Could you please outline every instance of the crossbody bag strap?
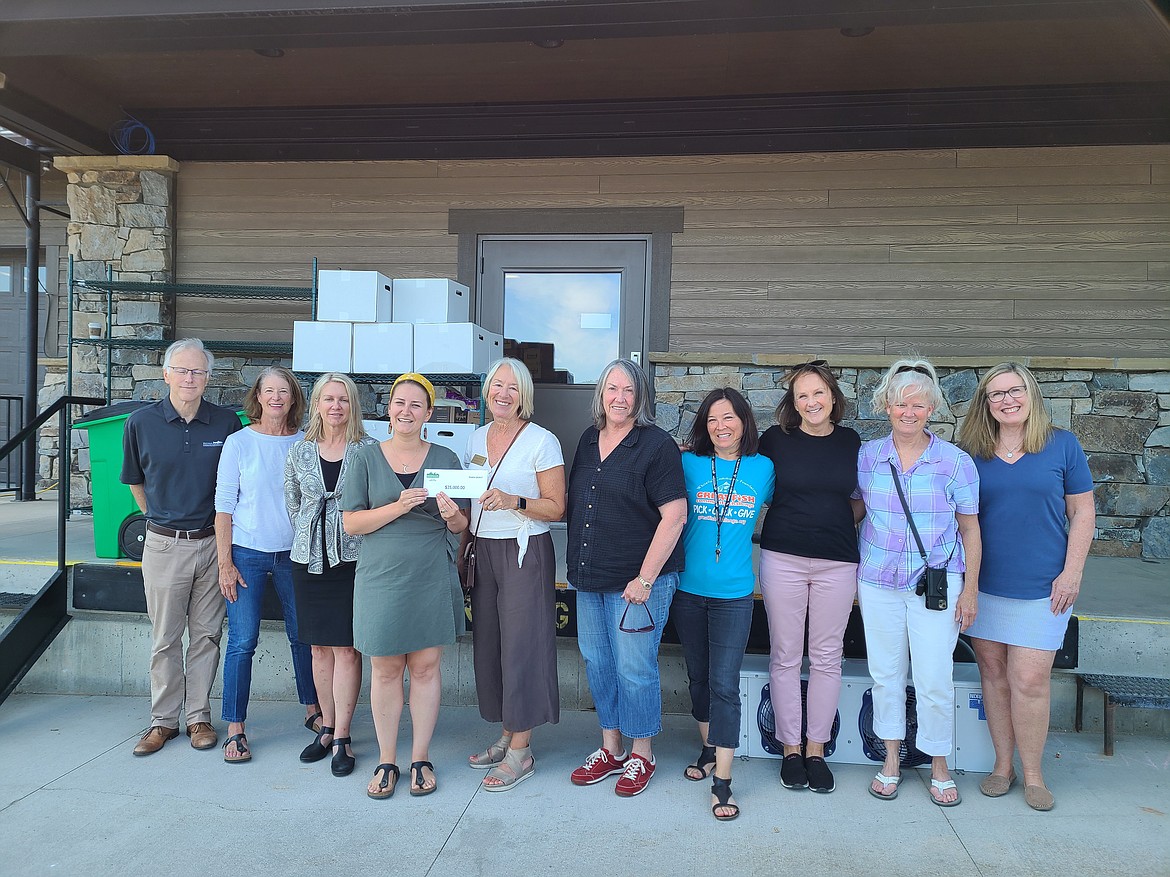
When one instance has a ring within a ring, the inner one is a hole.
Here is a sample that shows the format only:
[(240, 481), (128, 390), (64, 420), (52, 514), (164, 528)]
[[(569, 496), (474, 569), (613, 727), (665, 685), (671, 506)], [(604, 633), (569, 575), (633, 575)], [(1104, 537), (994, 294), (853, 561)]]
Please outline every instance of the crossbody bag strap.
[[(509, 443), (493, 470), (485, 489), (485, 493), (491, 489), (492, 484), (508, 453), (520, 435), (528, 425), (529, 421), (525, 421)], [(482, 520), (483, 508), (481, 504), (480, 514), (477, 517), (475, 527), (471, 529), (470, 543), (474, 546), (477, 536), (478, 526)]]
[(889, 466), (892, 474), (894, 483), (902, 506), (919, 551), (925, 563), (928, 563), (928, 556), (916, 527), (900, 483), (900, 476), (892, 461), (888, 461)]

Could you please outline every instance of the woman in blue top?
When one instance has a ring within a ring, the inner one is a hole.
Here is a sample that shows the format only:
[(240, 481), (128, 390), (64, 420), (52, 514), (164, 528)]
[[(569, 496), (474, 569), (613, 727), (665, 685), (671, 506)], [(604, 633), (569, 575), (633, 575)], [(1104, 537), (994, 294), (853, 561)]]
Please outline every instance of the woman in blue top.
[(996, 756), (993, 772), (980, 784), (982, 794), (996, 798), (1007, 793), (1014, 782), (1013, 753), (1018, 748), (1024, 777), (1026, 802), (1035, 810), (1050, 810), (1055, 802), (1042, 777), (1041, 762), (1048, 729), (1051, 670), (1056, 649), (1062, 644), (1095, 527), (1092, 477), (1080, 445), (1071, 433), (1053, 427), (1034, 377), (1024, 366), (1009, 362), (992, 367), (981, 379), (959, 434), (959, 444), (971, 455), (980, 474), (979, 521), (985, 550), (979, 584), (979, 614), (967, 632), (972, 637), (982, 680), (984, 706)]
[(689, 439), (690, 450), (681, 455), (689, 508), (682, 539), (686, 560), (671, 610), (686, 660), (692, 708), (702, 742), (700, 756), (685, 771), (686, 778), (698, 782), (713, 774), (713, 816), (722, 822), (737, 818), (740, 809), (731, 799), (731, 768), (740, 733), (739, 675), (753, 613), (755, 579), (752, 563), (752, 535), (763, 504), (771, 501), (775, 476), (772, 461), (758, 454), (758, 431), (749, 404), (736, 389), (723, 388), (710, 391), (699, 407)]

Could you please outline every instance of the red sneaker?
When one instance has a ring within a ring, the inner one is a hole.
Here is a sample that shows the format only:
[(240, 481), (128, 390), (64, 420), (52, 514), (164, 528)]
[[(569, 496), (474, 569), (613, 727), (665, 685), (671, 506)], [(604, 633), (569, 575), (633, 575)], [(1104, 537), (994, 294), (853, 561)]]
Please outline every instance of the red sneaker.
[(625, 770), (617, 782), (615, 791), (618, 796), (627, 797), (633, 797), (644, 791), (653, 775), (655, 768), (655, 762), (653, 758), (647, 763), (642, 757), (635, 755), (627, 759)]
[(582, 786), (595, 784), (616, 773), (620, 773), (626, 769), (627, 759), (624, 755), (621, 759), (615, 758), (606, 748), (600, 748), (588, 756), (583, 765), (572, 772), (570, 779), (573, 784)]

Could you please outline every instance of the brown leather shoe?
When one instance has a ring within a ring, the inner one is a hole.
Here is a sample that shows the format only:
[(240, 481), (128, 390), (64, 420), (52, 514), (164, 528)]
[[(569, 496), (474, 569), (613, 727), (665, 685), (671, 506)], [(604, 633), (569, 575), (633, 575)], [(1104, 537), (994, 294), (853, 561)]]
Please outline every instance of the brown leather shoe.
[(178, 736), (178, 729), (159, 726), (153, 726), (143, 735), (133, 751), (134, 756), (143, 756), (155, 753), (161, 749), (167, 741)]
[(206, 750), (214, 748), (218, 742), (218, 736), (212, 725), (207, 722), (200, 722), (188, 726), (186, 732), (191, 741), (192, 748), (199, 750)]

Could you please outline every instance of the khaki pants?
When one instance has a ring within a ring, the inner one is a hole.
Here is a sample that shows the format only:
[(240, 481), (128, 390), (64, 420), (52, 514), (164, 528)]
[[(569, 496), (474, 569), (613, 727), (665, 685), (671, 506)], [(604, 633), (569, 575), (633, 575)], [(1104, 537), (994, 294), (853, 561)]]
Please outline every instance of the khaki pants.
[[(148, 615), (152, 624), (151, 676), (152, 726), (178, 728), (180, 711), (186, 705), (186, 725), (211, 721), (209, 695), (218, 669), (225, 602), (219, 589), (216, 540), (214, 534), (198, 541), (163, 536), (147, 531), (142, 566)], [(184, 627), (189, 637), (185, 670), (182, 649)]]

